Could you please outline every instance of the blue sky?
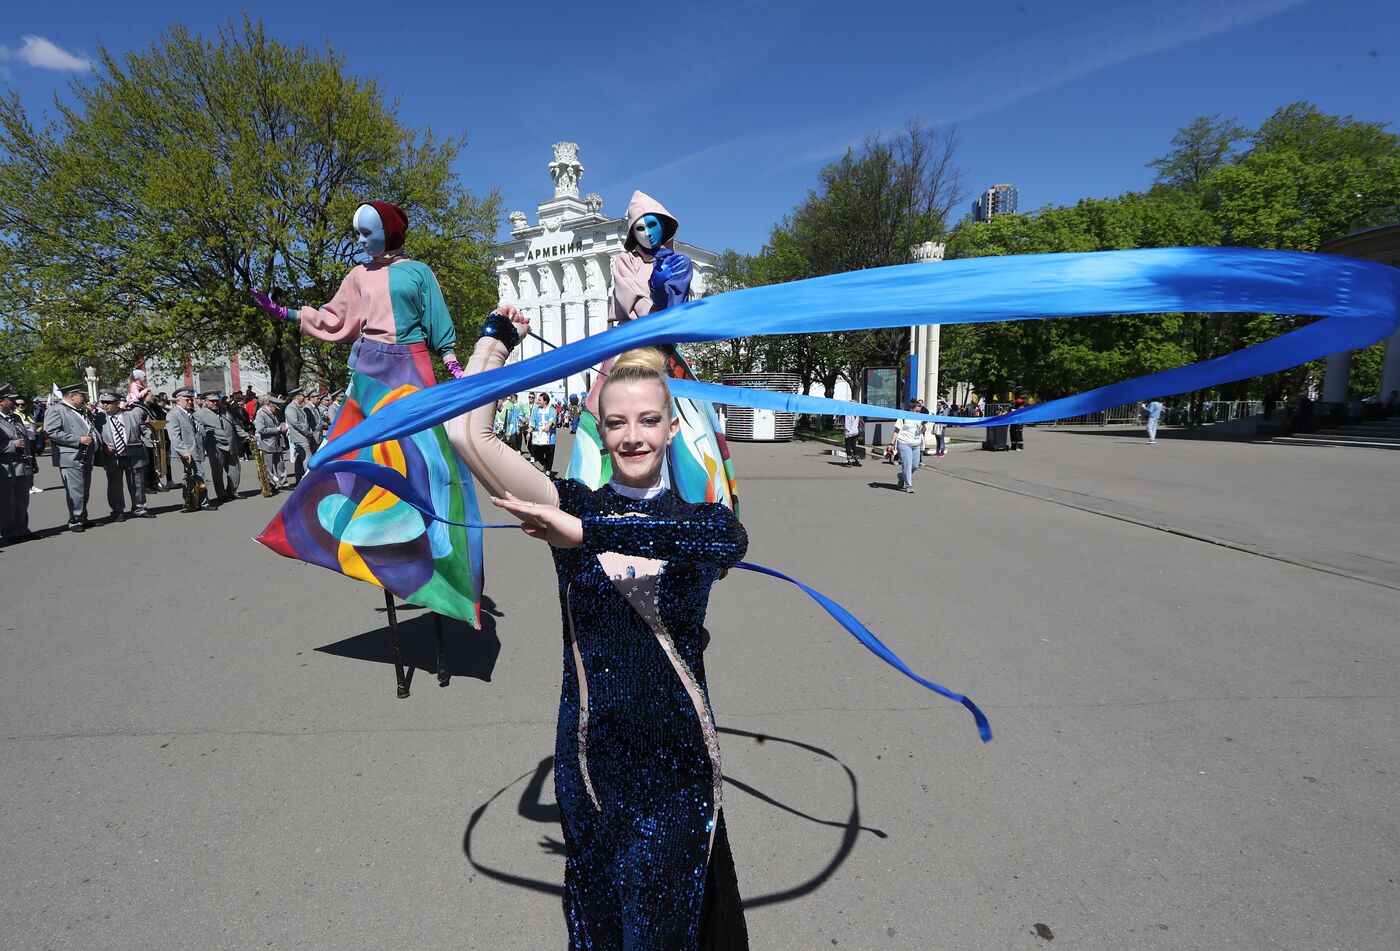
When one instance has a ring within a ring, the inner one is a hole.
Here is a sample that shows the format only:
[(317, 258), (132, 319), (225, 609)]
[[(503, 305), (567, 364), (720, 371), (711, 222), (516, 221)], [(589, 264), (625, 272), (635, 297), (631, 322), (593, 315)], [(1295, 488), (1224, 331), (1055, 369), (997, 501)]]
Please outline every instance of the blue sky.
[[(683, 239), (713, 249), (759, 250), (771, 226), (813, 187), (818, 169), (869, 134), (895, 130), (909, 118), (959, 125), (960, 158), (970, 192), (1004, 180), (1020, 187), (1022, 210), (1145, 187), (1153, 175), (1143, 164), (1164, 152), (1175, 129), (1201, 114), (1222, 113), (1252, 127), (1282, 104), (1305, 98), (1327, 111), (1400, 126), (1400, 4), (1389, 0), (1197, 0), (1091, 3), (1074, 0), (990, 0), (974, 3), (711, 2), (698, 4), (405, 3), (386, 15), (384, 3), (246, 4), (281, 40), (341, 51), (352, 71), (377, 76), (400, 102), (402, 121), (470, 137), (458, 171), (474, 192), (499, 186), (507, 208), (527, 211), (552, 192), (546, 169), (552, 141), (579, 141), (585, 189), (603, 194), (606, 213), (621, 214), (633, 187), (653, 193), (681, 219)], [(207, 1), (114, 4), (54, 0), (21, 6), (0, 25), (0, 79), (19, 92), (30, 111), (44, 111), (102, 44), (115, 53), (148, 47), (173, 22), (209, 33), (241, 8)]]

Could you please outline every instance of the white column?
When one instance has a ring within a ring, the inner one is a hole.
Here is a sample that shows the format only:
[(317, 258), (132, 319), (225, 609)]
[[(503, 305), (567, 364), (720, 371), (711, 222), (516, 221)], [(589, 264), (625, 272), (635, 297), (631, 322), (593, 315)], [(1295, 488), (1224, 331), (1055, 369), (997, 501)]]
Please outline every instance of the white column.
[(940, 325), (930, 325), (924, 328), (924, 353), (920, 359), (920, 367), (923, 378), (922, 397), (931, 412), (936, 409), (937, 401), (940, 397), (939, 383), (940, 367)]
[[(519, 307), (532, 319), (532, 326), (537, 332), (541, 317), (538, 306), (539, 301), (532, 271), (527, 266), (517, 269), (515, 282), (519, 293)], [(538, 341), (527, 336), (517, 347), (515, 353), (519, 354), (518, 360), (523, 360), (538, 354), (542, 348)]]
[[(537, 268), (539, 280), (539, 302), (540, 324), (539, 335), (553, 347), (537, 342), (540, 352), (544, 352), (560, 346), (563, 331), (560, 299), (560, 288), (559, 275), (551, 264), (540, 264)], [(555, 384), (551, 382), (542, 384), (547, 387)]]
[(1380, 391), (1379, 395), (1383, 404), (1393, 390), (1400, 391), (1400, 329), (1386, 341), (1382, 368)]
[(590, 256), (585, 263), (586, 333), (590, 336), (605, 332), (608, 328), (607, 320), (610, 316), (610, 289), (609, 285), (611, 270), (610, 257), (606, 253)]
[(1325, 403), (1347, 403), (1349, 394), (1349, 383), (1352, 361), (1352, 353), (1348, 350), (1329, 355), (1326, 359), (1323, 394), (1321, 399)]

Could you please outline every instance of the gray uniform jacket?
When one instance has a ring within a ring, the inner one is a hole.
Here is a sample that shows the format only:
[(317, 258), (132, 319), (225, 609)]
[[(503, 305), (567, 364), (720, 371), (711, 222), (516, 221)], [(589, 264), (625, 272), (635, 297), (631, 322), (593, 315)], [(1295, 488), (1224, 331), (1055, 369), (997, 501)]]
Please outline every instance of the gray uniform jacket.
[(306, 405), (299, 406), (295, 403), (289, 403), (284, 410), (288, 429), (287, 434), (291, 442), (309, 447), (312, 443), (314, 432), (314, 424), (311, 412)]
[(178, 456), (190, 455), (196, 462), (204, 459), (204, 444), (200, 427), (192, 415), (181, 407), (175, 406), (168, 411), (165, 430), (170, 440), (173, 453)]
[[(0, 473), (13, 477), (22, 477), (33, 473), (29, 460), (33, 447), (32, 435), (25, 430), (17, 416), (11, 418), (0, 413)], [(26, 440), (27, 446), (22, 449), (16, 442), (21, 439)]]
[(319, 407), (307, 404), (305, 408), (311, 423), (311, 433), (313, 446), (323, 441), (327, 428), (327, 423), (322, 411)]
[[(138, 460), (144, 460), (146, 456), (142, 433), (147, 417), (144, 411), (134, 408), (115, 415), (120, 419), (123, 430), (125, 448), (121, 457)], [(93, 420), (103, 444), (111, 454), (115, 454), (115, 434), (109, 414), (99, 412)]]
[[(47, 409), (44, 419), (44, 427), (52, 443), (58, 446), (58, 463), (60, 468), (70, 468), (90, 465), (96, 458), (98, 436), (89, 420), (65, 401), (58, 401)], [(82, 436), (93, 436), (93, 445), (83, 446), (79, 441)]]
[(197, 422), (202, 428), (206, 455), (211, 456), (216, 450), (223, 453), (240, 454), (242, 449), (242, 441), (236, 425), (227, 412), (221, 413), (204, 406), (193, 414)]
[(281, 439), (282, 435), (279, 429), (281, 422), (276, 413), (270, 406), (260, 406), (255, 414), (254, 425), (258, 448), (265, 453), (275, 453), (281, 451)]

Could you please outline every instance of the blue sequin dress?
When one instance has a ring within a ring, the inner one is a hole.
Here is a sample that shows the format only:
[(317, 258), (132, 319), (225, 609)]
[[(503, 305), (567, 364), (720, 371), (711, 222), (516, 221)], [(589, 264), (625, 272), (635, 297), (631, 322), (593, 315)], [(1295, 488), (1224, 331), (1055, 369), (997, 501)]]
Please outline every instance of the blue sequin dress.
[(748, 539), (742, 525), (723, 504), (687, 504), (666, 488), (652, 498), (630, 498), (609, 485), (594, 491), (575, 481), (555, 480), (560, 507), (584, 521), (584, 544), (576, 549), (553, 549), (564, 625), (563, 675), (554, 777), (566, 846), (564, 906), (572, 950), (607, 951), (685, 951), (689, 949), (747, 949), (747, 935), (722, 817), (719, 751), (703, 668), (703, 625), (710, 587), (726, 568), (743, 558)]

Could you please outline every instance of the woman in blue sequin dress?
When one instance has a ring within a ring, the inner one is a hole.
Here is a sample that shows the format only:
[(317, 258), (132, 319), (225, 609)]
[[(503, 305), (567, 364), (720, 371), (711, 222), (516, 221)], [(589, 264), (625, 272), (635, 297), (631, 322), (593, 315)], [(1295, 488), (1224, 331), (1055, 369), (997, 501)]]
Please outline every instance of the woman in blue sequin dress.
[[(703, 623), (711, 584), (746, 553), (746, 532), (729, 509), (718, 503), (687, 504), (662, 484), (661, 470), (677, 426), (658, 351), (641, 351), (615, 360), (600, 400), (603, 446), (612, 460), (613, 481), (594, 491), (575, 481), (549, 478), (492, 436), (492, 407), (483, 406), (449, 424), (448, 434), (475, 477), (491, 492), (497, 504), (520, 516), (526, 533), (550, 542), (558, 579), (563, 625), (563, 677), (555, 756), (555, 782), (566, 847), (564, 908), (571, 949), (593, 951), (740, 951), (749, 945), (721, 809), (722, 789), (718, 746), (703, 664)], [(468, 374), (500, 367), (529, 321), (505, 305), (488, 318), (468, 367)]]

